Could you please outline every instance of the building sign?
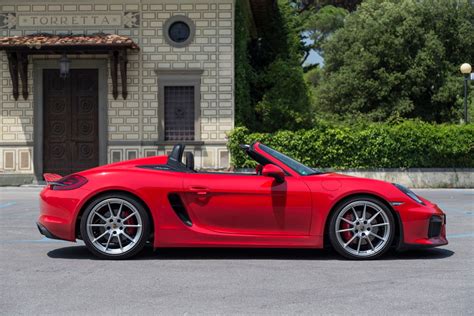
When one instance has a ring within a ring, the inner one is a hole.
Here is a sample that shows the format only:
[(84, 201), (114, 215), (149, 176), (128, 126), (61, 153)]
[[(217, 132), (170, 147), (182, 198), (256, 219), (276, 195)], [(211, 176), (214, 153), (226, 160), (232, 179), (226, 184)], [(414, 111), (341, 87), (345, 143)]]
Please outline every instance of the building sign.
[(41, 28), (76, 27), (117, 27), (134, 28), (139, 27), (140, 21), (139, 12), (134, 12), (128, 11), (116, 14), (98, 14), (94, 13), (66, 14), (51, 14), (47, 15), (33, 14), (7, 13), (0, 14), (0, 29), (3, 28), (13, 29), (18, 28)]
[(83, 26), (121, 26), (121, 15), (85, 15), (81, 14), (67, 15), (62, 14), (60, 15), (19, 15), (17, 18), (19, 27), (51, 27), (64, 26), (68, 27)]

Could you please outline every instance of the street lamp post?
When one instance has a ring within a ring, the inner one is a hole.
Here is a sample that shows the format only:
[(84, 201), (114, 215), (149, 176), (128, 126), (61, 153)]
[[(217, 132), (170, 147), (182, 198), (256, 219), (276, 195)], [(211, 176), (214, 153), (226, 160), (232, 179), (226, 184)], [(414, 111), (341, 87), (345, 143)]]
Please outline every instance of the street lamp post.
[(471, 65), (467, 63), (465, 63), (461, 65), (460, 70), (461, 72), (464, 76), (464, 115), (465, 123), (468, 123), (468, 119), (467, 102), (467, 93), (469, 76), (470, 76), (472, 69)]

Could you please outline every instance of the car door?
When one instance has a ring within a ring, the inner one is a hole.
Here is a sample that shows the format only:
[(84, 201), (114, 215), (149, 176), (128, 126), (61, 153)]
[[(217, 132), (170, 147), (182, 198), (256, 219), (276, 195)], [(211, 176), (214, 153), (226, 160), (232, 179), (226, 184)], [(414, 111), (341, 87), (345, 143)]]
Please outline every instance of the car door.
[(310, 191), (304, 182), (295, 177), (286, 177), (284, 183), (277, 183), (274, 178), (257, 175), (222, 173), (189, 173), (184, 175), (184, 197), (185, 203), (191, 215), (194, 224), (198, 227), (221, 233), (260, 235), (309, 235), (312, 208)]

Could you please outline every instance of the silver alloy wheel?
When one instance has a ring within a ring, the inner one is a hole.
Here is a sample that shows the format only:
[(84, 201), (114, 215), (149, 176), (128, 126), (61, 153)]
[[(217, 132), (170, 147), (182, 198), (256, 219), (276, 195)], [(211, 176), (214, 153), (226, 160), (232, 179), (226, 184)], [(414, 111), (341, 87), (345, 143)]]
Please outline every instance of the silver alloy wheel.
[(344, 207), (339, 213), (336, 220), (335, 227), (337, 239), (342, 248), (349, 253), (355, 256), (362, 257), (369, 257), (374, 255), (384, 249), (390, 238), (390, 222), (385, 210), (375, 203), (368, 201), (355, 201)]
[(89, 214), (86, 223), (87, 234), (90, 241), (95, 248), (101, 252), (111, 255), (123, 254), (131, 250), (138, 244), (143, 232), (142, 220), (136, 207), (126, 200), (119, 198), (109, 198), (98, 203)]

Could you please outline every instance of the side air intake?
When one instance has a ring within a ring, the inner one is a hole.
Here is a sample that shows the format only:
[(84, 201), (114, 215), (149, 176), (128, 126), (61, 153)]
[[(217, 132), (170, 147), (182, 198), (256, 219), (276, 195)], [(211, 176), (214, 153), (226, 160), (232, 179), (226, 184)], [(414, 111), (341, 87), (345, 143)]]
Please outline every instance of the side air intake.
[(188, 226), (192, 226), (192, 222), (186, 209), (179, 195), (175, 193), (172, 193), (168, 195), (168, 199), (171, 205), (171, 206), (176, 214), (184, 224)]

